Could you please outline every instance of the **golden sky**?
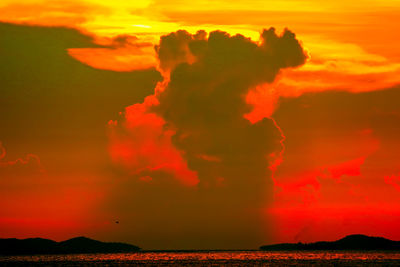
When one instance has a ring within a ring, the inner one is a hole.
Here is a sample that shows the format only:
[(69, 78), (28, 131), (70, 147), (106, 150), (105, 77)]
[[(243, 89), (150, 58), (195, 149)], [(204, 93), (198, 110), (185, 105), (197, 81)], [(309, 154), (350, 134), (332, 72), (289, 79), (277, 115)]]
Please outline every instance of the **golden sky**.
[[(310, 63), (283, 78), (280, 83), (286, 93), (299, 93), (295, 88), (299, 83), (310, 91), (319, 90), (320, 86), (355, 91), (361, 91), (387, 87), (399, 82), (400, 57), (398, 50), (400, 39), (396, 34), (399, 23), (400, 0), (340, 1), (302, 1), (298, 0), (284, 1), (191, 1), (190, 5), (185, 1), (124, 1), (120, 0), (112, 1), (89, 0), (85, 1), (29, 0), (17, 1), (5, 0), (0, 3), (0, 20), (12, 22), (46, 25), (60, 25), (77, 27), (101, 37), (112, 37), (122, 34), (135, 35), (140, 43), (158, 43), (159, 36), (181, 28), (193, 33), (200, 29), (208, 31), (219, 29), (233, 34), (240, 33), (257, 40), (262, 29), (272, 26), (281, 31), (286, 27), (295, 32), (311, 55)], [(139, 54), (137, 49), (128, 55), (123, 47), (118, 50), (76, 51), (71, 52), (75, 57), (96, 67), (120, 70), (129, 70), (156, 64), (153, 48), (142, 48)]]

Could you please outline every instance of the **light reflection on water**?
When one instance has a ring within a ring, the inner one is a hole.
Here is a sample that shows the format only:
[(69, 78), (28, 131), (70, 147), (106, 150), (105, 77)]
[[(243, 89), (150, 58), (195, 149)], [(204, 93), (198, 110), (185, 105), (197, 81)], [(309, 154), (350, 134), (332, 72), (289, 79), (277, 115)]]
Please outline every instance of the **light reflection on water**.
[(100, 254), (48, 255), (22, 256), (0, 256), (0, 266), (48, 265), (57, 266), (76, 266), (80, 265), (101, 266), (121, 266), (125, 265), (148, 266), (166, 266), (170, 265), (203, 266), (264, 266), (268, 265), (303, 266), (311, 265), (322, 266), (335, 266), (339, 265), (350, 266), (400, 266), (400, 252), (381, 252), (377, 251), (365, 252), (361, 252), (313, 251), (267, 252), (259, 251), (211, 251), (207, 252), (150, 252), (128, 253)]

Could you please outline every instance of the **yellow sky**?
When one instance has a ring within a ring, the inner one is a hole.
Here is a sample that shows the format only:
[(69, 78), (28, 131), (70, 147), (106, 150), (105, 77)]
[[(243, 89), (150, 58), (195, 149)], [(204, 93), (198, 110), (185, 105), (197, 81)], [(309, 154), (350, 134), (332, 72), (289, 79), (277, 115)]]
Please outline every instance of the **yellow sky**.
[[(156, 43), (161, 35), (180, 29), (184, 29), (193, 33), (200, 29), (210, 31), (219, 29), (233, 34), (240, 33), (257, 40), (262, 29), (273, 26), (279, 31), (287, 27), (295, 33), (310, 53), (311, 59), (306, 65), (299, 69), (295, 77), (283, 77), (284, 90), (291, 91), (300, 84), (307, 87), (312, 91), (327, 87), (358, 91), (373, 90), (390, 86), (400, 82), (400, 54), (398, 50), (400, 39), (396, 34), (400, 23), (400, 0), (329, 1), (299, 0), (268, 1), (262, 0), (231, 1), (223, 0), (194, 0), (189, 2), (181, 0), (146, 0), (140, 1), (110, 0), (17, 0), (2, 0), (0, 4), (0, 20), (4, 21), (45, 25), (59, 25), (77, 27), (101, 37), (111, 37), (121, 34), (128, 34), (137, 36), (140, 42)], [(73, 56), (95, 67), (119, 70), (130, 70), (143, 66), (147, 67), (155, 63), (153, 49), (144, 49), (137, 51), (121, 50), (96, 50), (96, 58), (90, 56), (94, 50), (72, 51)], [(302, 79), (297, 74), (302, 72), (311, 73), (318, 77)]]

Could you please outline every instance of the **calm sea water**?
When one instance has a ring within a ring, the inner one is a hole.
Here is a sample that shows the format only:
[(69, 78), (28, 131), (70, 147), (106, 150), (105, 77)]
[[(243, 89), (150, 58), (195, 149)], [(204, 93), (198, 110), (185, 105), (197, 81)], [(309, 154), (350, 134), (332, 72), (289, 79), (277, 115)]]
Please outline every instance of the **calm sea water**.
[(37, 266), (41, 265), (48, 266), (150, 266), (256, 266), (307, 266), (311, 265), (318, 266), (400, 266), (400, 252), (381, 252), (377, 251), (367, 252), (310, 251), (278, 252), (243, 251), (212, 251), (208, 252), (151, 252), (129, 253), (101, 254), (50, 255), (22, 256), (0, 256), (0, 266)]

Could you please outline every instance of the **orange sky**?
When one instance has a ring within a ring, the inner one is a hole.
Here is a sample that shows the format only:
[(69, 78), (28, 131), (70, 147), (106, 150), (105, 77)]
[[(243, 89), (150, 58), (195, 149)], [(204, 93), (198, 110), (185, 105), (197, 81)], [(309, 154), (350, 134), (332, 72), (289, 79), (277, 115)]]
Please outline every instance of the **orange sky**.
[[(272, 221), (279, 230), (267, 241), (309, 241), (321, 239), (334, 239), (361, 229), (362, 233), (380, 235), (400, 240), (400, 231), (395, 229), (400, 221), (399, 190), (400, 162), (392, 148), (398, 146), (398, 141), (392, 135), (399, 132), (392, 122), (397, 123), (398, 109), (372, 103), (373, 112), (368, 108), (369, 98), (387, 100), (386, 89), (400, 85), (400, 38), (397, 33), (400, 25), (400, 0), (334, 1), (293, 0), (277, 1), (253, 0), (247, 1), (205, 0), (184, 1), (180, 0), (127, 1), (121, 0), (75, 0), (2, 0), (0, 4), (0, 21), (39, 26), (65, 26), (78, 29), (85, 34), (92, 36), (101, 47), (66, 47), (69, 56), (97, 70), (127, 73), (154, 67), (161, 71), (154, 47), (163, 35), (182, 29), (194, 34), (200, 29), (207, 31), (220, 30), (233, 34), (240, 33), (258, 43), (262, 29), (274, 26), (280, 34), (286, 27), (294, 32), (309, 56), (306, 63), (297, 68), (282, 69), (273, 83), (262, 83), (251, 89), (245, 100), (254, 107), (243, 116), (253, 123), (273, 117), (284, 138), (282, 152), (276, 150), (275, 157), (282, 156), (282, 161), (271, 174), (274, 182), (273, 204), (266, 205), (262, 212), (266, 220)], [(22, 188), (21, 191), (7, 193), (10, 200), (2, 199), (0, 206), (7, 209), (0, 218), (1, 234), (11, 236), (22, 233), (32, 236), (34, 232), (42, 233), (49, 227), (52, 238), (63, 238), (74, 232), (95, 229), (90, 233), (103, 238), (125, 238), (122, 229), (114, 235), (98, 233), (110, 229), (110, 209), (103, 213), (96, 210), (107, 201), (106, 195), (119, 185), (106, 179), (90, 168), (78, 166), (73, 180), (66, 184), (40, 178), (38, 183), (51, 184), (47, 190)], [(171, 142), (174, 130), (164, 129), (165, 121), (158, 115), (148, 112), (157, 101), (153, 95), (143, 101), (127, 103), (125, 113), (108, 119), (108, 150), (112, 167), (106, 172), (117, 172), (113, 168), (121, 168), (127, 173), (140, 174), (140, 183), (149, 183), (154, 179), (146, 172), (164, 170), (187, 187), (195, 187), (199, 181), (197, 173), (190, 168), (185, 160), (185, 154)], [(56, 195), (51, 188), (57, 188), (65, 197), (54, 203), (63, 215), (54, 218), (33, 216), (42, 210), (41, 205)], [(33, 211), (21, 204), (27, 194), (37, 202)], [(66, 230), (62, 234), (48, 226), (53, 221), (62, 221)], [(1, 140), (0, 163), (5, 160), (7, 143)], [(323, 96), (305, 93), (332, 92), (332, 100), (326, 100)], [(199, 156), (209, 162), (218, 162), (219, 158), (204, 154)], [(23, 187), (16, 182), (0, 181), (11, 188)], [(25, 226), (36, 220), (39, 227), (35, 229)], [(159, 82), (156, 92), (164, 90), (168, 86)], [(353, 110), (342, 101), (354, 101)], [(93, 165), (91, 152), (87, 152), (88, 163)], [(16, 214), (14, 209), (24, 210), (26, 215)], [(222, 176), (217, 182), (218, 186), (225, 182)], [(168, 79), (168, 71), (163, 70), (164, 77)], [(62, 160), (68, 161), (68, 155), (62, 155)], [(88, 215), (87, 211), (94, 211), (95, 215)], [(79, 181), (87, 179), (84, 185)]]
[(5, 0), (0, 3), (0, 21), (54, 26), (59, 25), (76, 27), (94, 34), (98, 37), (114, 37), (118, 35), (132, 35), (137, 37), (133, 44), (111, 50), (107, 49), (71, 49), (70, 54), (82, 61), (96, 67), (124, 71), (156, 65), (153, 49), (144, 44), (157, 42), (160, 35), (181, 29), (194, 33), (200, 28), (208, 31), (218, 29), (233, 33), (240, 33), (257, 40), (262, 28), (272, 26), (280, 30), (286, 27), (295, 32), (311, 55), (310, 62), (297, 70), (291, 71), (279, 80), (278, 89), (282, 95), (299, 94), (298, 90), (319, 91), (328, 88), (355, 91), (363, 91), (389, 87), (399, 82), (400, 58), (398, 51), (399, 39), (395, 33), (400, 22), (399, 14), (400, 6), (398, 0), (340, 1), (313, 1), (309, 0), (261, 1), (256, 0), (250, 1), (193, 1), (188, 5), (182, 1), (114, 1), (92, 0), (85, 1), (27, 0), (19, 1)]
[[(208, 31), (218, 29), (233, 33), (241, 33), (254, 39), (258, 38), (260, 30), (271, 25), (280, 30), (287, 27), (294, 31), (310, 52), (312, 57), (311, 63), (304, 66), (300, 71), (315, 72), (320, 76), (321, 72), (328, 72), (333, 75), (347, 74), (350, 80), (358, 84), (363, 82), (360, 74), (378, 76), (381, 83), (385, 82), (384, 86), (398, 82), (399, 56), (397, 50), (399, 41), (394, 34), (399, 23), (398, 13), (400, 8), (398, 0), (340, 1), (302, 1), (298, 0), (286, 1), (238, 1), (234, 3), (227, 1), (193, 1), (188, 5), (181, 1), (107, 1), (95, 0), (85, 1), (25, 0), (21, 1), (3, 0), (0, 6), (1, 11), (0, 20), (4, 21), (54, 26), (59, 25), (78, 27), (102, 37), (110, 37), (122, 34), (134, 35), (139, 38), (138, 42), (157, 42), (160, 35), (179, 29), (195, 32), (200, 28)], [(128, 69), (137, 67), (136, 58), (121, 51), (121, 55), (115, 52), (107, 55)], [(324, 85), (331, 84), (332, 80), (326, 81), (323, 78), (320, 82)], [(334, 85), (345, 87), (346, 80)], [(111, 62), (106, 60), (107, 65), (110, 69)], [(96, 59), (91, 59), (92, 64), (96, 64)], [(288, 84), (292, 84), (293, 80), (289, 79)], [(377, 82), (377, 87), (383, 85)]]

